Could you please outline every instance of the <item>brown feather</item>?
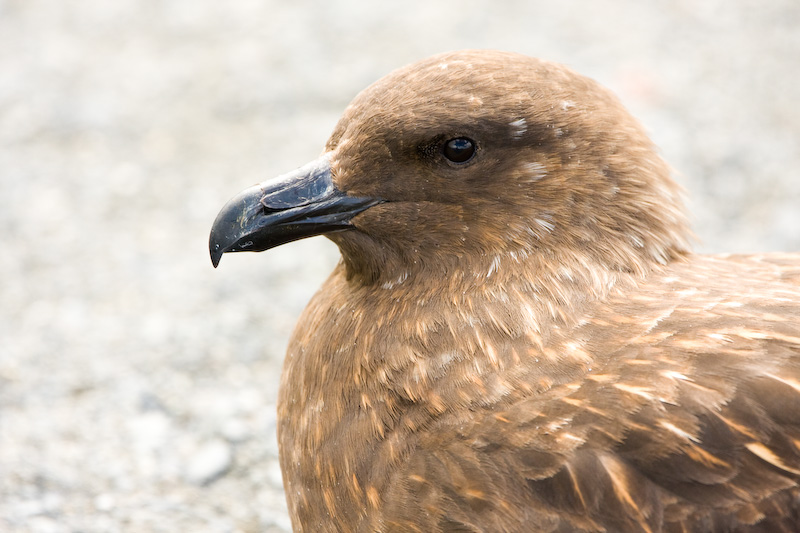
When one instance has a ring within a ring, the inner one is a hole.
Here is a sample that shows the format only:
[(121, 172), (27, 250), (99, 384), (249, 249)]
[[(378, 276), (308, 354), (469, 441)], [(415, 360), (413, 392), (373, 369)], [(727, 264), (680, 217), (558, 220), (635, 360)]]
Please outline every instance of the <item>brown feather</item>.
[[(337, 188), (350, 194), (387, 200), (353, 218), (354, 231), (331, 234), (344, 259), (306, 308), (288, 349), (279, 399), (279, 441), (289, 509), (296, 531), (548, 531), (623, 532), (798, 531), (800, 521), (800, 255), (698, 256), (690, 254), (679, 190), (642, 129), (607, 90), (561, 66), (513, 54), (471, 51), (436, 56), (393, 73), (355, 97), (326, 146)], [(434, 143), (461, 135), (476, 140), (480, 150), (474, 161), (460, 168), (443, 162)]]

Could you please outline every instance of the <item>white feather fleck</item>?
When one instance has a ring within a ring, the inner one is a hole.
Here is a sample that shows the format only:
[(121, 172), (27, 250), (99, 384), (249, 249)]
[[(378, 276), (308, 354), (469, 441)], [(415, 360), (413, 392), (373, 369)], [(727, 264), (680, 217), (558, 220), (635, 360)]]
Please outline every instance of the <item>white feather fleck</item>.
[(538, 225), (543, 229), (549, 233), (553, 231), (555, 227), (553, 223), (537, 218), (533, 219), (536, 223)]
[(576, 436), (570, 433), (563, 432), (561, 435), (562, 438), (572, 440), (579, 442), (585, 442), (585, 439)]
[(500, 265), (500, 260), (501, 262), (500, 256), (495, 256), (493, 259), (487, 274), (487, 278), (492, 276), (493, 273), (499, 269)]
[(520, 178), (528, 182), (536, 182), (544, 178), (547, 174), (545, 166), (538, 162), (527, 161), (521, 164), (520, 169)]
[(511, 135), (516, 139), (520, 138), (524, 135), (527, 130), (527, 123), (524, 117), (516, 120), (509, 123), (512, 129)]
[(661, 371), (661, 375), (665, 377), (677, 380), (693, 381), (688, 377), (681, 373), (675, 371), (669, 370)]
[(634, 246), (638, 248), (642, 248), (644, 247), (644, 243), (643, 242), (638, 236), (634, 235), (629, 235), (629, 237), (634, 245)]
[(708, 336), (707, 337), (717, 340), (729, 343), (734, 341), (728, 336), (723, 334), (715, 333), (711, 333), (706, 335)]
[(689, 298), (699, 293), (699, 290), (695, 288), (687, 288), (689, 289), (679, 290), (681, 291), (676, 291), (676, 295), (680, 296), (682, 298)]
[(394, 280), (385, 282), (381, 286), (381, 288), (386, 289), (391, 289), (398, 285), (402, 284), (408, 277), (408, 273), (404, 271), (399, 277)]
[(628, 393), (636, 395), (644, 398), (648, 400), (655, 399), (650, 388), (633, 385), (630, 385), (622, 383), (615, 383), (613, 387)]
[(686, 439), (693, 442), (698, 443), (699, 439), (695, 436), (679, 428), (673, 424), (669, 422), (665, 421), (661, 421), (660, 424), (661, 426), (677, 435)]

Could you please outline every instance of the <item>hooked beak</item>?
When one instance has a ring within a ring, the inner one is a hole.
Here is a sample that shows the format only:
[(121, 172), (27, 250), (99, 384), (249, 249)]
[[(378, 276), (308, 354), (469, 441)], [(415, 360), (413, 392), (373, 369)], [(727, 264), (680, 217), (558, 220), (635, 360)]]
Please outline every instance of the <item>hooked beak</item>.
[(333, 183), (329, 158), (324, 156), (294, 171), (246, 189), (226, 203), (215, 219), (211, 229), (209, 245), (212, 264), (216, 268), (225, 252), (262, 251), (303, 238), (327, 233), (352, 229), (350, 221), (355, 215), (383, 201), (377, 198), (353, 197), (338, 189)]

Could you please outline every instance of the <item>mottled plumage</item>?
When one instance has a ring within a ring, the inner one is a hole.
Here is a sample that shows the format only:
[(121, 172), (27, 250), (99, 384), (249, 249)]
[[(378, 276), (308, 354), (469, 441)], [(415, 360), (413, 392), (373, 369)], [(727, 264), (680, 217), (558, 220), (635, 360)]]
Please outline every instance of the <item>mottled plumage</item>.
[[(559, 65), (502, 52), (466, 51), (437, 56), (396, 71), (361, 93), (346, 110), (320, 160), (279, 180), (246, 190), (222, 211), (212, 231), (211, 248), (215, 265), (224, 251), (260, 250), (309, 235), (327, 233), (344, 257), (302, 315), (287, 351), (278, 407), (281, 460), (290, 513), (295, 531), (515, 532), (519, 531), (654, 532), (799, 531), (800, 515), (800, 255), (702, 256), (691, 254), (679, 191), (643, 130), (607, 90)], [(448, 141), (468, 139), (477, 150), (465, 163), (448, 160)]]

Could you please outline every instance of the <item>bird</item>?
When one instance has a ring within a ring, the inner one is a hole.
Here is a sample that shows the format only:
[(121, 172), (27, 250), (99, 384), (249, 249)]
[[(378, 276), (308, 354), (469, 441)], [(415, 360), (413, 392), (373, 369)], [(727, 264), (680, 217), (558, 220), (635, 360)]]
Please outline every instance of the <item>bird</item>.
[(213, 224), (209, 244), (215, 268), (225, 252), (261, 251), (306, 237), (324, 235), (338, 246), (342, 259), (302, 313), (287, 348), (278, 395), (278, 436), (282, 474), (292, 526), (296, 532), (800, 532), (800, 253), (695, 255), (680, 188), (643, 127), (608, 89), (562, 65), (516, 53), (488, 50), (465, 50), (435, 55), (394, 71), (359, 93), (345, 110), (318, 160), (245, 190), (225, 204)]

